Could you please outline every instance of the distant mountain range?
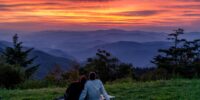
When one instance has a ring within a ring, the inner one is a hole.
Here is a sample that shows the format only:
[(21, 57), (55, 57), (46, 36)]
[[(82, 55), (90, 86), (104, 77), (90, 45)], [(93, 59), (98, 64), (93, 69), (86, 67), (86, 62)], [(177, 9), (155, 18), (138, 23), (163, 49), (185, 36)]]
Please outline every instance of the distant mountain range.
[[(60, 49), (60, 50), (68, 52), (68, 53), (85, 49), (88, 49), (93, 47), (99, 45), (121, 41), (127, 41), (144, 42), (163, 41), (167, 41), (167, 37), (168, 33), (164, 32), (157, 32), (137, 31), (130, 31), (115, 29), (109, 29), (111, 30), (106, 30), (86, 31), (64, 31), (60, 30), (54, 31), (44, 31), (29, 33), (25, 34), (21, 34), (21, 37), (24, 42), (29, 46), (31, 46), (39, 48), (43, 48)], [(200, 32), (187, 32), (187, 33), (183, 35), (183, 37), (188, 39), (192, 39), (200, 37)]]
[(124, 41), (120, 41), (118, 42), (110, 43), (102, 45), (95, 46), (95, 47), (78, 52), (71, 53), (76, 57), (76, 58), (82, 61), (86, 60), (87, 58), (95, 56), (97, 49), (102, 49), (106, 50), (112, 54), (114, 56), (118, 58), (122, 61), (124, 62), (133, 64), (136, 67), (151, 67), (153, 66), (150, 62), (157, 53), (158, 55), (158, 49), (164, 48), (168, 48), (169, 47), (171, 43), (167, 42), (148, 42), (142, 43), (136, 42)]
[(133, 41), (140, 42), (159, 41), (164, 41), (165, 39), (165, 33), (138, 31), (128, 31), (113, 29), (109, 30), (105, 30), (89, 31), (47, 31), (35, 32), (28, 35), (24, 35), (22, 38), (27, 45), (29, 45), (40, 48), (47, 48), (60, 49), (64, 51), (71, 52), (77, 51), (85, 49), (88, 49), (98, 45), (120, 41)]

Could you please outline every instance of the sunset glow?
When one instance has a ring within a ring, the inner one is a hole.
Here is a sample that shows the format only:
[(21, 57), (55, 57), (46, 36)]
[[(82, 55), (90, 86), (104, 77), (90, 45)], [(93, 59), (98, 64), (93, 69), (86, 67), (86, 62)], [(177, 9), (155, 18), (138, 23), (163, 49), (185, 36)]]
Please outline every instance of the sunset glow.
[(76, 30), (74, 29), (87, 30), (94, 29), (111, 28), (134, 29), (143, 27), (152, 29), (158, 27), (164, 28), (183, 27), (190, 28), (194, 30), (198, 30), (198, 26), (200, 23), (200, 0), (0, 0), (1, 4), (0, 5), (0, 28), (3, 29), (10, 29), (8, 28), (19, 30), (32, 30), (57, 29), (67, 29)]

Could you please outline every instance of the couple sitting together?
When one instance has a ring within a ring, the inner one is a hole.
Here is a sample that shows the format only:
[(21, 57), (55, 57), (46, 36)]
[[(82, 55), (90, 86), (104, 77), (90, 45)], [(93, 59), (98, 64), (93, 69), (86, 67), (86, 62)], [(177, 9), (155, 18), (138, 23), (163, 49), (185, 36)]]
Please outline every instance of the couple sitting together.
[(109, 96), (104, 88), (103, 83), (102, 84), (101, 80), (97, 79), (97, 76), (95, 72), (91, 72), (89, 75), (88, 80), (87, 79), (85, 76), (81, 76), (78, 82), (75, 82), (69, 85), (69, 87), (68, 87), (64, 96), (65, 100), (110, 100)]

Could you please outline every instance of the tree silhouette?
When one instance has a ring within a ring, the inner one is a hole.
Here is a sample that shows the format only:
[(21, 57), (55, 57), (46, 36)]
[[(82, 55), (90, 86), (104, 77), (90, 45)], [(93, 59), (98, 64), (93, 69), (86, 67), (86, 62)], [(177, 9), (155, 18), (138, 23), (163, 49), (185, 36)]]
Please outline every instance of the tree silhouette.
[(182, 29), (177, 29), (179, 30), (174, 30), (176, 31), (168, 36), (171, 37), (167, 39), (172, 40), (173, 45), (167, 49), (159, 49), (158, 51), (160, 54), (156, 56), (152, 62), (159, 68), (163, 68), (167, 70), (168, 72), (169, 73), (173, 75), (173, 76), (178, 75), (189, 77), (193, 76), (194, 73), (197, 73), (195, 68), (197, 64), (195, 63), (199, 61), (199, 57), (200, 53), (199, 51), (200, 45), (200, 40), (187, 41), (186, 39), (182, 39), (181, 40), (180, 35), (184, 34), (184, 30)]
[(182, 29), (177, 29), (179, 30), (175, 30), (175, 32), (168, 35), (170, 37), (166, 39), (173, 41), (172, 42), (173, 44), (174, 45), (167, 49), (159, 49), (158, 51), (160, 54), (156, 56), (152, 62), (158, 66), (159, 68), (163, 68), (167, 70), (170, 73), (175, 74), (175, 71), (178, 66), (178, 57), (180, 54), (181, 49), (179, 45), (180, 43), (181, 45), (181, 42), (185, 41), (184, 39), (180, 39), (179, 36), (183, 34), (184, 34), (184, 30)]
[(103, 82), (115, 80), (119, 78), (127, 77), (128, 76), (132, 75), (132, 65), (130, 64), (121, 63), (117, 58), (113, 57), (110, 53), (105, 50), (98, 49), (95, 57), (91, 58), (88, 58), (88, 62), (85, 66), (85, 67), (82, 68), (80, 72), (85, 73), (87, 73), (91, 71), (95, 71), (99, 76)]
[(34, 72), (38, 69), (39, 65), (33, 65), (32, 67), (33, 61), (38, 57), (34, 57), (30, 59), (29, 58), (29, 53), (34, 49), (32, 48), (25, 50), (25, 49), (22, 45), (23, 43), (18, 41), (18, 36), (16, 33), (13, 37), (13, 45), (12, 47), (8, 47), (5, 49), (6, 50), (2, 52), (2, 55), (6, 62), (7, 63), (11, 65), (18, 66), (22, 68), (24, 71), (25, 69), (25, 74), (26, 78), (28, 78), (32, 76)]

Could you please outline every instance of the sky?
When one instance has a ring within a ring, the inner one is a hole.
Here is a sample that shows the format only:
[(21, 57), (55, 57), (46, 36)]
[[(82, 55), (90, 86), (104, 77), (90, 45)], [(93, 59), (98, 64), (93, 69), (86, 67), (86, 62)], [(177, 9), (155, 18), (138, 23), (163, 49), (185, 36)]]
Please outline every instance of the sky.
[(177, 28), (183, 28), (187, 30), (196, 31), (200, 31), (200, 0), (0, 0), (0, 30), (13, 30), (28, 31), (51, 30), (86, 30), (109, 29), (113, 29), (115, 28), (127, 30), (147, 30), (156, 31), (171, 30)]

